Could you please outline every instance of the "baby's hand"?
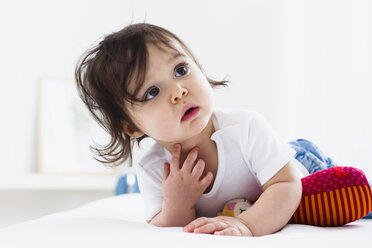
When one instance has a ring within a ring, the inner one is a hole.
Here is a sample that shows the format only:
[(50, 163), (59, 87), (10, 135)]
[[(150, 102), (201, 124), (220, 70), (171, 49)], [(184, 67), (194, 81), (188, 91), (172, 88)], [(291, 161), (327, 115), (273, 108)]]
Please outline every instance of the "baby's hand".
[(183, 230), (185, 232), (189, 232), (209, 234), (219, 235), (236, 236), (253, 236), (253, 235), (249, 228), (244, 224), (242, 220), (236, 217), (220, 216), (212, 218), (201, 217), (193, 221), (184, 227)]
[(213, 174), (209, 171), (203, 176), (205, 165), (204, 161), (200, 159), (195, 163), (199, 149), (195, 148), (189, 153), (182, 167), (180, 167), (181, 144), (176, 144), (174, 150), (171, 164), (165, 163), (164, 168), (163, 181), (162, 186), (164, 203), (168, 208), (177, 209), (192, 209), (205, 190), (210, 184), (212, 182)]

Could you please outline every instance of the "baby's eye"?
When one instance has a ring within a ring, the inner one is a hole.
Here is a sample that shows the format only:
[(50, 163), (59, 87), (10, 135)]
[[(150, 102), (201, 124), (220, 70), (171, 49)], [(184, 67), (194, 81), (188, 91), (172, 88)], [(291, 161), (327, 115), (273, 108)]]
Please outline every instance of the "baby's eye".
[(188, 64), (184, 63), (183, 63), (179, 65), (175, 68), (175, 73), (176, 77), (182, 76), (186, 75), (189, 69), (188, 66)]
[(149, 100), (155, 97), (159, 92), (160, 91), (159, 88), (155, 87), (152, 87), (146, 92), (145, 96), (145, 100)]

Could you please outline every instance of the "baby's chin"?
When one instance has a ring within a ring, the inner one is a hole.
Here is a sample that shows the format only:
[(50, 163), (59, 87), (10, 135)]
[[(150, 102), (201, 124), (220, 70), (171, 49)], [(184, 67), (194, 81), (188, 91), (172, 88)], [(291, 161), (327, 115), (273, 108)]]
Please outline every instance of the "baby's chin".
[(149, 136), (159, 143), (180, 143), (190, 141), (190, 139), (196, 138), (200, 135), (205, 135), (209, 133), (214, 130), (212, 119), (213, 111), (199, 106), (199, 112), (197, 117), (191, 120), (185, 121), (179, 121), (178, 125), (173, 126), (163, 127), (158, 133), (150, 135)]
[(190, 139), (190, 138), (194, 138), (200, 135), (210, 138), (210, 135), (214, 132), (214, 128), (212, 120), (212, 112), (210, 115), (203, 117), (197, 120), (193, 120), (196, 122), (191, 124), (188, 131), (188, 132), (185, 133), (185, 138)]
[(179, 131), (181, 132), (174, 133), (174, 135), (172, 135), (168, 132), (169, 133), (165, 136), (157, 138), (152, 138), (156, 141), (161, 144), (174, 144), (179, 143), (183, 144), (184, 143), (188, 143), (194, 139), (196, 140), (200, 140), (197, 136), (203, 135), (203, 131), (205, 131), (205, 129), (206, 125), (202, 125), (198, 126), (196, 125), (191, 128)]

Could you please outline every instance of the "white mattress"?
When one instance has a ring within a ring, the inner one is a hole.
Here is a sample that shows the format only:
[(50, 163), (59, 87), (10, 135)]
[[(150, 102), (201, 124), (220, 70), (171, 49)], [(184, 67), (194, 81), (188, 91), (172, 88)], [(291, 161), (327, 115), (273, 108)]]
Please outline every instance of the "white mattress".
[(145, 223), (143, 219), (143, 203), (139, 194), (129, 194), (116, 196), (96, 201), (76, 209), (46, 216), (42, 218), (14, 225), (0, 229), (0, 248), (7, 248), (18, 247), (27, 248), (78, 247), (101, 248), (105, 247), (114, 248), (118, 247), (123, 248), (132, 246), (137, 247), (170, 247), (174, 248), (183, 247), (228, 247), (239, 245), (246, 247), (310, 247), (314, 248), (325, 247), (351, 247), (356, 248), (358, 244), (367, 247), (372, 247), (372, 219), (364, 219), (339, 227), (320, 227), (289, 224), (280, 231), (274, 234), (261, 237), (240, 237), (218, 236), (203, 234), (184, 233), (180, 228), (159, 228)]

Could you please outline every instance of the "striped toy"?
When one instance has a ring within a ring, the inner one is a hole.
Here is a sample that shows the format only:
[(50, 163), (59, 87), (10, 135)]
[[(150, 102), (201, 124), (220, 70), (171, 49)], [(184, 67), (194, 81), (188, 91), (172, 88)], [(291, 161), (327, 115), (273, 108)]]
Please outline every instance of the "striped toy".
[[(302, 197), (299, 206), (288, 223), (306, 224), (320, 226), (337, 226), (352, 222), (366, 216), (372, 209), (371, 188), (364, 173), (360, 170), (352, 167), (333, 167), (319, 171), (301, 179), (302, 183)], [(232, 216), (236, 216), (250, 207), (250, 203), (241, 199), (235, 199), (226, 203), (220, 215)]]
[(319, 226), (337, 226), (352, 222), (366, 216), (372, 209), (371, 188), (364, 173), (360, 169), (349, 167), (334, 167), (319, 171), (306, 177), (301, 180), (303, 188), (301, 201), (299, 206), (292, 217), (289, 223), (307, 224)]

